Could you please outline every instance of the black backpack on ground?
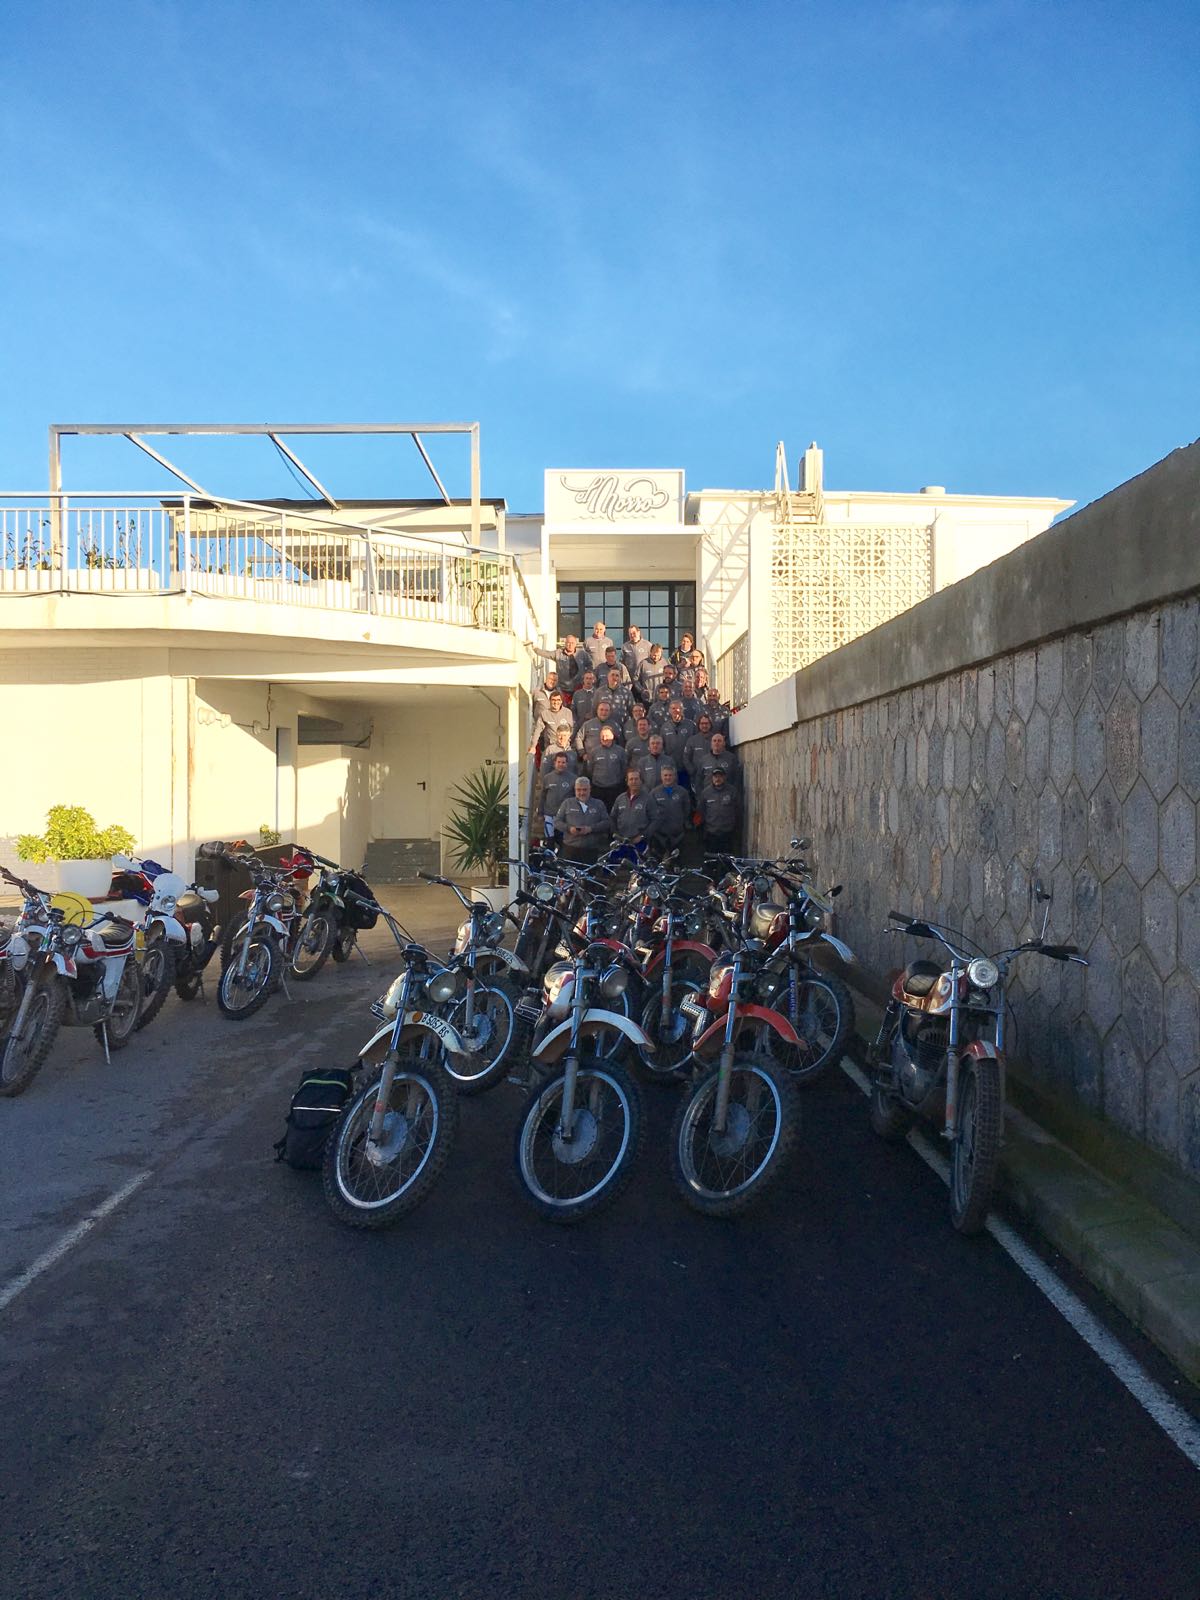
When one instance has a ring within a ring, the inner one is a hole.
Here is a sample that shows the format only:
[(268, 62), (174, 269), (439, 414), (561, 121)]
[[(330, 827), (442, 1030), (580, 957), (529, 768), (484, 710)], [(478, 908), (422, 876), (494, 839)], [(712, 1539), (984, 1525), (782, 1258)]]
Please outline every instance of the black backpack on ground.
[(292, 1099), (283, 1136), (274, 1146), (277, 1161), (285, 1161), (294, 1168), (311, 1170), (321, 1168), (327, 1142), (351, 1093), (354, 1069), (323, 1068), (304, 1073)]

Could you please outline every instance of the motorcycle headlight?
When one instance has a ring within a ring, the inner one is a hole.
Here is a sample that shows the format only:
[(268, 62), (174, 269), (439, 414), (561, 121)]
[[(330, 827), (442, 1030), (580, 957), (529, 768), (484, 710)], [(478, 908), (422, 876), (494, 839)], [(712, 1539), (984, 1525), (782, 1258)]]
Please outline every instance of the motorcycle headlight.
[(455, 955), (460, 954), (465, 950), (470, 939), (471, 925), (469, 920), (459, 924), (453, 949)]
[(685, 917), (685, 931), (690, 938), (700, 938), (706, 933), (706, 918), (702, 912), (692, 912)]
[(491, 912), (481, 921), (480, 932), (481, 943), (490, 944), (497, 944), (503, 936), (504, 930), (504, 916), (498, 912)]
[(269, 895), (266, 901), (266, 909), (268, 913), (277, 915), (283, 912), (284, 906), (284, 898), (282, 894), (274, 893)]
[(707, 988), (708, 994), (712, 997), (716, 997), (724, 981), (729, 975), (731, 964), (726, 962), (715, 963), (710, 971)]
[(84, 931), (80, 925), (68, 924), (61, 929), (61, 941), (64, 951), (71, 952), (78, 948), (83, 941)]
[(173, 915), (175, 911), (177, 903), (175, 897), (167, 895), (155, 900), (154, 904), (152, 909), (160, 913), (167, 915)]
[(967, 970), (968, 980), (972, 987), (982, 990), (989, 990), (997, 984), (1000, 976), (997, 964), (989, 958), (981, 957), (970, 961)]
[(599, 989), (602, 996), (609, 999), (616, 998), (628, 988), (629, 976), (628, 972), (620, 965), (614, 964), (607, 969), (602, 976), (599, 983)]
[(437, 1004), (445, 1003), (453, 999), (459, 991), (463, 975), (457, 970), (447, 970), (433, 976), (425, 986), (426, 994)]
[(535, 887), (533, 892), (536, 899), (542, 904), (548, 905), (554, 903), (557, 898), (557, 892), (551, 884), (541, 883)]
[(29, 960), (30, 946), (25, 936), (19, 933), (14, 933), (10, 939), (8, 947), (8, 955), (14, 971), (22, 971)]

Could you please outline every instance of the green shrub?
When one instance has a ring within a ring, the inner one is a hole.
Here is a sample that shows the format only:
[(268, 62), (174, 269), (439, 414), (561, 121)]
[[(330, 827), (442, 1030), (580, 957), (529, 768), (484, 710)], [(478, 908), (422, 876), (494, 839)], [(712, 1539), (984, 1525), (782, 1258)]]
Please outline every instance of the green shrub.
[(135, 838), (126, 828), (114, 824), (100, 831), (90, 812), (79, 806), (56, 805), (47, 812), (47, 827), (44, 835), (22, 834), (16, 840), (18, 858), (38, 865), (48, 861), (106, 859), (118, 853), (129, 854), (134, 850)]
[(499, 865), (507, 856), (508, 832), (508, 789), (506, 771), (501, 768), (481, 767), (466, 777), (447, 797), (456, 809), (446, 822), (445, 831), (450, 839), (454, 864), (462, 872), (485, 872), (490, 886), (498, 884)]
[(260, 842), (260, 849), (278, 845), (282, 842), (280, 832), (263, 823), (259, 828)]

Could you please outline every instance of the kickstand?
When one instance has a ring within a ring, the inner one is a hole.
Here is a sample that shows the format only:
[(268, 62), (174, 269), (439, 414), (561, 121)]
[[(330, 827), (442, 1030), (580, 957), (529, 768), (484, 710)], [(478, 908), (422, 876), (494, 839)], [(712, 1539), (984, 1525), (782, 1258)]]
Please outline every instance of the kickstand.
[(101, 1035), (106, 1065), (111, 1066), (111, 1058), (109, 1045), (108, 1028), (107, 1019), (101, 1023)]
[(286, 997), (290, 1001), (293, 999), (288, 985), (286, 971), (281, 971), (280, 976), (280, 982)]
[(357, 939), (352, 946), (364, 963), (370, 966), (371, 962), (362, 949)]

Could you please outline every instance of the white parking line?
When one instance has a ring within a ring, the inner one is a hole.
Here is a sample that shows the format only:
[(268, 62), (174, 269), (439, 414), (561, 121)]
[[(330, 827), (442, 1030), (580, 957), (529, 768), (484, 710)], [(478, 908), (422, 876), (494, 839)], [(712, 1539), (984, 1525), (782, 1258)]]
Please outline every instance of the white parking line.
[(109, 1215), (136, 1191), (152, 1174), (148, 1169), (136, 1175), (70, 1229), (52, 1246), (40, 1256), (23, 1272), (0, 1289), (0, 1312), (4, 1309), (42, 1274), (55, 1264), (99, 1222)]
[[(991, 1215), (985, 1226), (997, 1243), (1053, 1305), (1195, 1467), (1200, 1470), (1200, 1422), (1176, 1402), (1060, 1278), (1005, 1222)], [(948, 1185), (950, 1163), (919, 1129), (912, 1130), (907, 1141), (926, 1164)], [(848, 1059), (842, 1059), (841, 1068), (864, 1094), (871, 1094), (870, 1084), (859, 1068)]]

